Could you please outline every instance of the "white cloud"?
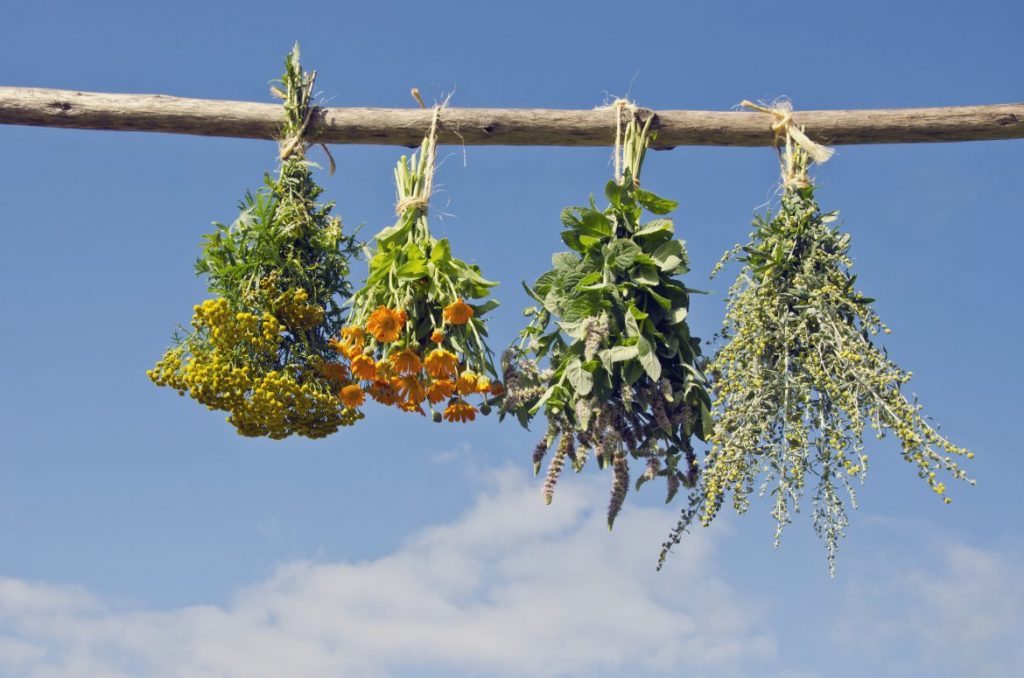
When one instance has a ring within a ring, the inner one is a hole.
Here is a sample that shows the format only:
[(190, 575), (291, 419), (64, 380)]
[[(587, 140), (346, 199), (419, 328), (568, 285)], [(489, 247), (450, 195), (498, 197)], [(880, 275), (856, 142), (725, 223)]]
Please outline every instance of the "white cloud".
[(348, 676), (419, 675), (427, 672), (553, 676), (609, 673), (713, 675), (742, 674), (744, 668), (775, 657), (774, 639), (759, 629), (757, 610), (714, 574), (713, 545), (703, 531), (689, 536), (660, 575), (653, 570), (655, 551), (675, 517), (674, 511), (626, 507), (610, 536), (604, 524), (605, 489), (576, 477), (559, 487), (554, 505), (545, 508), (539, 498), (539, 483), (509, 470), (491, 474), (488, 491), (459, 520), (421, 530), (392, 554), (372, 561), (323, 564), (296, 562), (280, 568), (269, 580), (243, 591), (227, 607), (199, 606), (167, 611), (119, 610), (83, 591), (12, 579), (0, 580), (0, 663), (31, 678), (131, 676)]
[(1017, 675), (1024, 664), (1024, 646), (1019, 642), (1024, 633), (1024, 582), (1019, 575), (1024, 569), (1024, 559), (1017, 549), (987, 550), (952, 541), (919, 546), (911, 536), (904, 543), (904, 548), (920, 548), (921, 553), (909, 567), (891, 561), (858, 576), (848, 587), (845, 607), (836, 617), (834, 640), (857, 653), (864, 669), (873, 675), (994, 676)]

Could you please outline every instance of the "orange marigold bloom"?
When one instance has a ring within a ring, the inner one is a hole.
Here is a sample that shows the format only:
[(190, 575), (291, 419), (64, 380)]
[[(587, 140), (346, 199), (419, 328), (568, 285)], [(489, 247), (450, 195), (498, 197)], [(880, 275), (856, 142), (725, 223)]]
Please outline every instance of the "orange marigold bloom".
[(431, 383), (428, 387), (426, 393), (426, 397), (432, 404), (436, 404), (450, 397), (454, 393), (455, 385), (450, 379), (443, 379)]
[(360, 354), (353, 358), (351, 364), (352, 373), (361, 380), (374, 380), (377, 376), (377, 369), (374, 360), (369, 356)]
[(445, 334), (441, 329), (437, 329), (432, 332), (430, 339), (431, 343), (440, 344), (445, 338)]
[(494, 382), (491, 386), (490, 391), (490, 395), (497, 397), (505, 394), (505, 388), (501, 382)]
[(436, 348), (426, 355), (424, 366), (428, 374), (435, 378), (444, 378), (456, 375), (458, 361), (456, 355), (451, 352), (441, 348)]
[(370, 389), (370, 394), (373, 399), (382, 404), (390, 406), (398, 402), (398, 396), (394, 389), (389, 383), (383, 382), (376, 382)]
[(335, 362), (328, 362), (321, 366), (320, 373), (325, 379), (340, 381), (345, 381), (348, 377), (348, 370), (343, 364)]
[(346, 327), (341, 330), (341, 339), (339, 343), (342, 347), (340, 351), (347, 355), (361, 352), (365, 345), (365, 334), (361, 327)]
[(356, 384), (351, 384), (342, 388), (339, 394), (340, 400), (348, 407), (354, 408), (363, 404), (365, 399), (364, 393), (360, 386)]
[(477, 379), (476, 390), (478, 393), (485, 394), (489, 393), (491, 386), (491, 382), (489, 378), (485, 376), (481, 376)]
[(443, 414), (443, 418), (450, 422), (458, 422), (463, 423), (475, 420), (476, 409), (464, 401), (457, 401), (448, 405)]
[(394, 311), (382, 305), (370, 315), (365, 327), (374, 337), (378, 342), (387, 343), (397, 341), (407, 318), (405, 311)]
[(419, 403), (410, 401), (406, 401), (398, 403), (398, 407), (402, 410), (406, 412), (415, 412), (419, 413), (424, 416), (426, 414), (422, 407)]
[(473, 317), (474, 313), (473, 309), (460, 298), (456, 301), (445, 307), (443, 311), (443, 317), (446, 322), (453, 325), (461, 325), (465, 324)]
[(411, 402), (418, 403), (425, 399), (425, 388), (416, 375), (405, 375), (394, 379), (391, 383), (393, 388), (402, 399)]
[(405, 349), (391, 355), (389, 360), (391, 365), (398, 374), (405, 374), (409, 375), (418, 373), (421, 368), (421, 362), (419, 356), (413, 351), (409, 349)]
[(458, 378), (456, 386), (458, 391), (461, 395), (468, 395), (476, 392), (479, 378), (474, 372), (468, 371), (464, 371)]

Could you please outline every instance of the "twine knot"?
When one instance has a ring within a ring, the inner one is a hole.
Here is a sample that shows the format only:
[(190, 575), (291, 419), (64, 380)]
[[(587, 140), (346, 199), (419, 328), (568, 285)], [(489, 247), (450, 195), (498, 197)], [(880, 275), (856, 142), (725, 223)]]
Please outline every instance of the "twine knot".
[[(423, 214), (427, 214), (432, 193), (432, 185), (436, 162), (436, 145), (440, 115), (448, 100), (434, 106), (430, 129), (427, 136), (425, 165), (422, 183), (414, 195), (405, 196), (398, 200), (395, 207), (396, 216), (401, 216), (407, 209), (414, 208), (420, 210)], [(411, 93), (421, 106), (425, 108), (418, 89), (414, 88)]]
[(638, 111), (638, 107), (632, 102), (624, 98), (618, 98), (610, 105), (615, 112), (616, 126), (616, 132), (614, 153), (615, 171), (615, 179), (616, 183), (621, 185), (623, 181), (622, 133), (622, 123), (623, 113), (626, 112), (631, 116), (635, 116)]
[[(301, 124), (294, 133), (280, 141), (279, 154), (279, 161), (284, 162), (294, 155), (304, 156), (305, 151), (310, 144), (305, 135), (311, 123), (321, 110), (318, 106), (310, 103), (313, 97), (313, 88), (317, 72), (313, 71), (309, 75), (308, 80), (301, 94), (302, 99), (305, 103), (306, 111)], [(336, 170), (336, 162), (326, 143), (319, 143), (329, 160), (329, 172), (332, 176)], [(287, 94), (276, 87), (271, 87), (271, 93), (282, 99), (287, 99)]]
[(834, 153), (834, 149), (811, 140), (805, 133), (803, 129), (794, 122), (792, 105), (790, 101), (784, 99), (773, 102), (771, 107), (764, 106), (745, 100), (739, 104), (743, 107), (771, 115), (772, 119), (771, 128), (775, 136), (776, 145), (785, 144), (784, 161), (784, 185), (800, 187), (811, 185), (806, 174), (807, 163), (796, 156), (793, 151), (794, 144), (811, 160), (819, 164), (827, 162)]

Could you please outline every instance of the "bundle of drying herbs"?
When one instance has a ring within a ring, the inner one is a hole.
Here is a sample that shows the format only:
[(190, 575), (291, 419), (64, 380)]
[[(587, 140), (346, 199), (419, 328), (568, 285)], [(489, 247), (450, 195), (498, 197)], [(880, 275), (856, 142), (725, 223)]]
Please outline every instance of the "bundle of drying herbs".
[(483, 316), (498, 305), (496, 300), (486, 300), (494, 283), (482, 278), (479, 268), (452, 256), (449, 240), (433, 238), (428, 227), (428, 210), (435, 164), (438, 121), (442, 106), (434, 107), (432, 125), (417, 154), (399, 159), (395, 173), (398, 193), (397, 222), (375, 235), (375, 250), (369, 254), (369, 271), (365, 285), (352, 296), (349, 320), (333, 344), (337, 352), (349, 360), (354, 382), (342, 390), (342, 400), (354, 407), (363, 403), (367, 394), (381, 404), (426, 415), (425, 404), (435, 420), (462, 423), (474, 420), (478, 408), (469, 402), (470, 396), (482, 398), (478, 411), (486, 415), (502, 390), (493, 365), (492, 353), (485, 341), (487, 334)]
[(353, 236), (343, 234), (340, 220), (330, 214), (334, 204), (316, 202), (322, 190), (313, 180), (311, 163), (306, 160), (306, 132), (318, 111), (312, 102), (315, 73), (302, 72), (297, 45), (286, 58), (284, 79), (272, 91), (284, 100), (285, 122), (281, 130), (280, 167), (276, 177), (266, 176), (264, 188), (244, 196), (239, 217), (229, 226), (218, 224), (215, 232), (207, 236), (195, 271), (208, 277), (208, 289), (217, 296), (195, 306), (191, 329), (175, 334), (175, 343), (147, 375), (158, 385), (171, 387), (212, 409), (229, 412), (228, 420), (241, 435), (281, 438), (296, 434), (318, 439), (356, 421), (363, 415), (339, 397), (350, 380), (347, 367), (339, 362), (329, 340), (342, 327), (342, 302), (352, 293), (347, 278), (350, 259), (359, 252)]
[[(700, 341), (690, 335), (687, 322), (690, 291), (677, 277), (689, 270), (684, 242), (673, 238), (673, 222), (664, 216), (678, 205), (640, 188), (639, 177), (646, 150), (652, 138), (650, 114), (641, 122), (636, 107), (615, 105), (616, 115), (630, 115), (623, 134), (616, 133), (616, 178), (604, 188), (610, 206), (599, 211), (591, 198), (589, 206), (568, 208), (562, 212), (562, 239), (572, 250), (553, 255), (553, 268), (525, 289), (538, 305), (525, 311), (533, 319), (521, 333), (521, 341), (502, 356), (506, 392), (499, 412), (515, 416), (524, 427), (542, 410), (547, 420), (546, 431), (533, 453), (534, 472), (538, 474), (545, 454), (554, 447), (543, 488), (544, 499), (550, 503), (560, 473), (567, 462), (578, 472), (592, 454), (601, 468), (611, 467), (613, 476), (607, 519), (611, 529), (630, 486), (630, 458), (639, 460), (644, 467), (634, 486), (658, 477), (665, 478), (669, 502), (682, 486), (692, 487), (698, 478), (691, 436), (703, 438), (710, 433), (710, 399), (700, 362)], [(641, 224), (644, 209), (659, 218)]]
[(945, 501), (946, 485), (937, 474), (944, 472), (954, 479), (967, 479), (957, 460), (974, 455), (944, 438), (921, 412), (921, 406), (901, 390), (912, 375), (893, 362), (873, 337), (888, 330), (871, 307), (873, 301), (856, 290), (849, 257), (850, 235), (839, 232), (836, 212), (822, 213), (815, 199), (815, 188), (807, 178), (808, 154), (788, 137), (783, 159), (784, 188), (779, 211), (756, 218), (749, 242), (726, 254), (716, 271), (730, 258), (743, 264), (738, 279), (729, 291), (721, 347), (708, 369), (712, 377), (717, 417), (699, 487), (662, 553), (662, 559), (694, 519), (709, 525), (730, 493), (736, 511), (746, 511), (751, 493), (771, 494), (777, 546), (781, 531), (798, 509), (808, 484), (813, 486), (813, 526), (825, 544), (830, 572), (834, 575), (837, 546), (847, 524), (844, 494), (856, 508), (853, 481), (863, 481), (869, 464), (863, 439), (867, 423), (880, 438), (891, 432), (900, 442), (904, 459), (914, 465), (919, 476)]

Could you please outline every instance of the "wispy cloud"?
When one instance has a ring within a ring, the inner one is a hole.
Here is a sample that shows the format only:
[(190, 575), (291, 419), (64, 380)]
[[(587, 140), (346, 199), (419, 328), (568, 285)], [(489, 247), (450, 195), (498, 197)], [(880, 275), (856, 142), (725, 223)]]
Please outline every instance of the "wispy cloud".
[(652, 546), (660, 542), (675, 512), (632, 507), (620, 517), (611, 536), (603, 524), (604, 489), (590, 482), (565, 483), (551, 508), (539, 502), (538, 485), (514, 470), (491, 473), (485, 494), (458, 520), (421, 530), (393, 553), (373, 561), (328, 563), (296, 562), (280, 568), (269, 580), (240, 592), (228, 607), (199, 606), (167, 611), (123, 610), (82, 591), (13, 579), (0, 580), (0, 663), (20, 675), (35, 677), (196, 676), (243, 676), (328, 675), (367, 676), (469, 673), (542, 676), (615, 674), (730, 675), (774, 657), (775, 640), (760, 627), (757, 610), (714, 573), (714, 546), (705, 533), (692, 534), (661, 574), (654, 573)]
[[(858, 657), (858, 663), (865, 672), (880, 676), (930, 675), (991, 677), (1017, 675), (1024, 664), (1024, 646), (1019, 642), (1024, 633), (1024, 558), (1017, 548), (994, 550), (978, 548), (951, 540), (919, 545), (920, 553), (913, 563), (879, 562), (869, 571), (859, 573), (848, 586), (846, 602), (835, 618), (833, 639), (837, 646)], [(903, 548), (919, 546), (909, 534)]]

